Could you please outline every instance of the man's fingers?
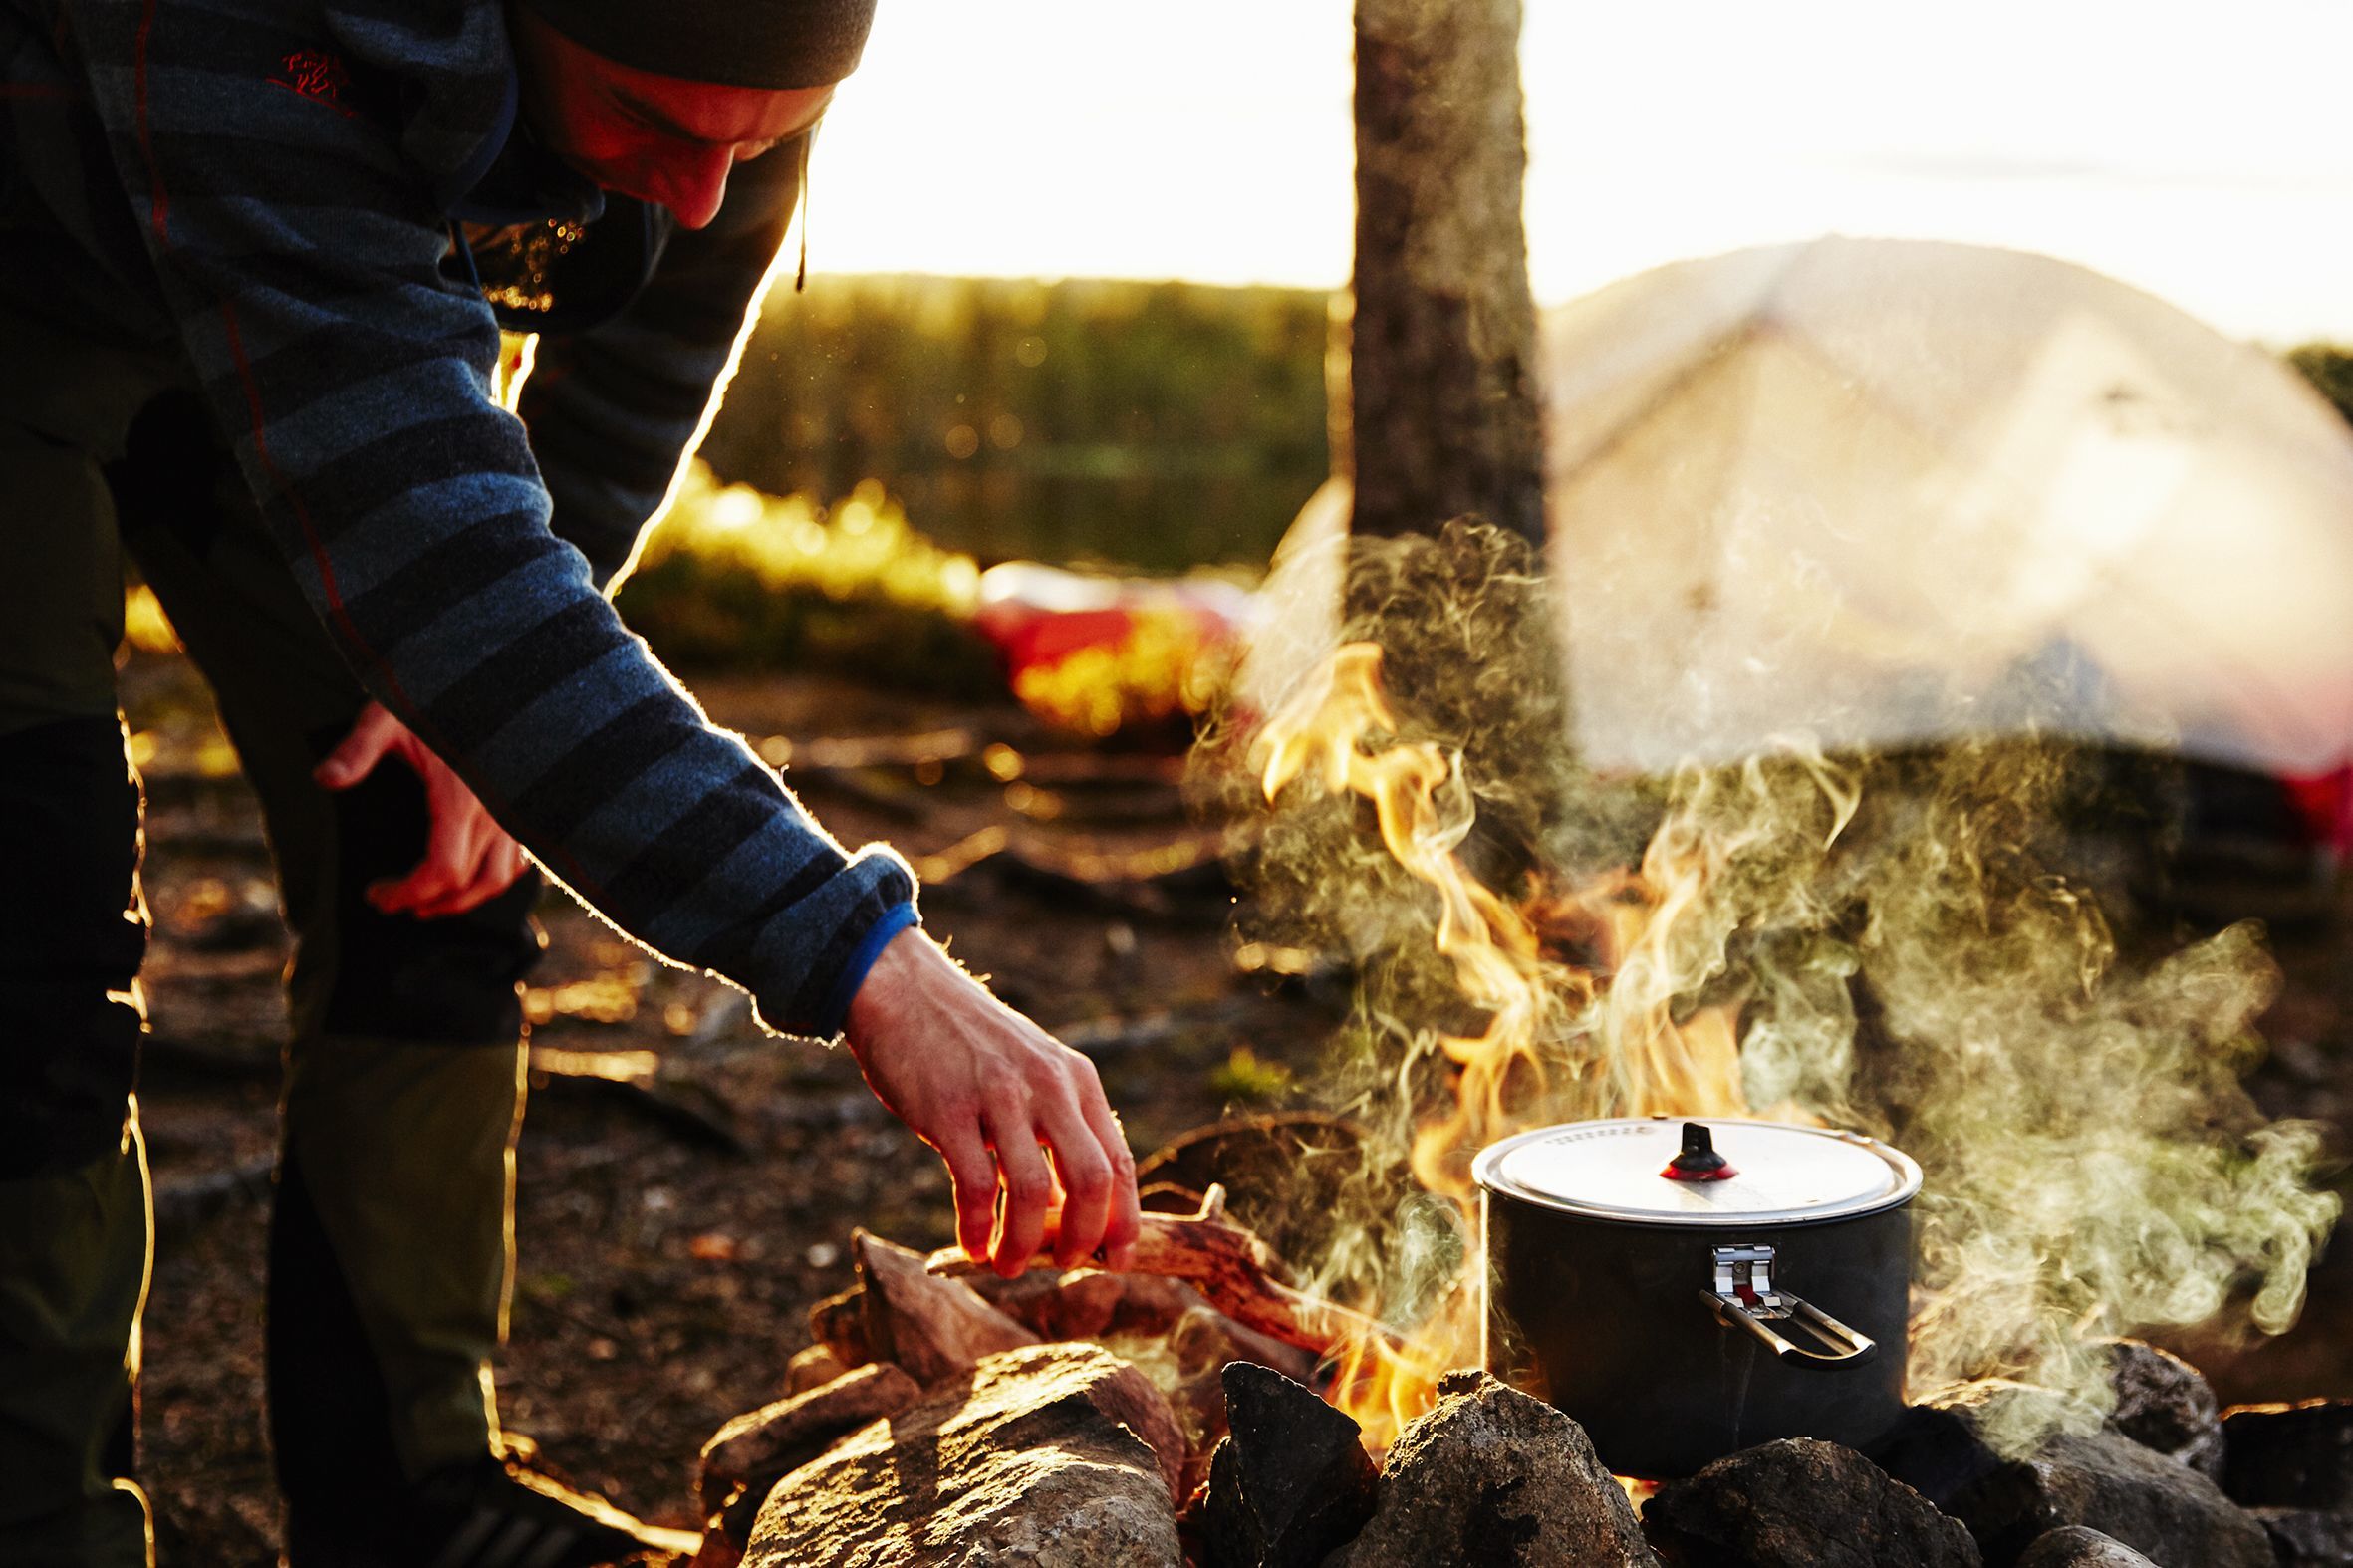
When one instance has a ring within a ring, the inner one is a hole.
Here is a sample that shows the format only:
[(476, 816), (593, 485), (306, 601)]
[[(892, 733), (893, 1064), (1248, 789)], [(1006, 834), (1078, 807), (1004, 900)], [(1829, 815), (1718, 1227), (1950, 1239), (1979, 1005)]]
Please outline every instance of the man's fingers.
[(967, 1122), (951, 1132), (934, 1132), (931, 1140), (947, 1168), (952, 1185), (958, 1245), (974, 1263), (987, 1261), (996, 1205), (997, 1169), (974, 1124)]
[(372, 702), (366, 705), (346, 738), (314, 769), (313, 778), (324, 787), (337, 790), (348, 788), (365, 778), (405, 733), (403, 726), (380, 705)]
[(488, 846), (478, 828), (489, 821), (476, 807), (472, 812), (436, 813), (433, 817), (423, 858), (409, 873), (395, 881), (381, 882), (369, 890), (370, 901), (385, 914), (408, 912), (418, 914), (470, 888)]
[(1038, 1133), (1025, 1106), (1013, 1106), (986, 1115), (986, 1126), (994, 1148), (1003, 1197), (1002, 1212), (991, 1252), (992, 1266), (1001, 1277), (1013, 1278), (1022, 1272), (1037, 1252), (1044, 1237), (1048, 1210), (1053, 1200), (1053, 1181), (1038, 1144)]
[(1065, 1101), (1041, 1107), (1040, 1126), (1052, 1155), (1054, 1170), (1065, 1194), (1055, 1241), (1055, 1260), (1061, 1268), (1073, 1268), (1091, 1256), (1104, 1237), (1114, 1189), (1113, 1171), (1099, 1140), (1074, 1103)]
[(431, 919), (464, 913), (496, 898), (513, 886), (527, 864), (519, 845), (485, 817), (484, 826), (477, 836), (485, 842), (472, 872), (452, 890), (427, 902), (418, 903), (410, 912), (418, 919)]
[(496, 892), (503, 892), (517, 881), (528, 867), (529, 862), (520, 844), (502, 831), (490, 862), (492, 876), (496, 882)]
[(1101, 1242), (1107, 1264), (1115, 1270), (1126, 1266), (1128, 1250), (1141, 1233), (1141, 1214), (1134, 1160), (1119, 1119), (1101, 1093), (1099, 1083), (1090, 1076), (1089, 1081), (1096, 1092), (1081, 1095), (1079, 1103), (1090, 1130), (1101, 1147), (1110, 1173), (1109, 1202)]

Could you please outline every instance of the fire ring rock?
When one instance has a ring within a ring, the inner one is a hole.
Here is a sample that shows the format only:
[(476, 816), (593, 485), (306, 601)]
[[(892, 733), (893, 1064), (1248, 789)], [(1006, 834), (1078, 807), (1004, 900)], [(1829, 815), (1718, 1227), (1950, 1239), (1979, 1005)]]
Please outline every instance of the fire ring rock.
[(1237, 1361), (1222, 1368), (1221, 1381), (1230, 1434), (1215, 1449), (1200, 1518), (1207, 1568), (1317, 1568), (1331, 1551), (1352, 1539), (1375, 1511), (1378, 1471), (1363, 1446), (1359, 1425), (1304, 1386), (1264, 1366)]
[(1172, 1495), (1183, 1442), (1164, 1400), (1140, 1371), (1091, 1344), (1032, 1346), (991, 1356), (898, 1415), (853, 1434), (776, 1485), (753, 1524), (745, 1568), (966, 1568), (1000, 1564), (1037, 1568), (1178, 1568), (1182, 1560)]
[(2019, 1559), (2016, 1568), (2157, 1568), (2147, 1556), (2096, 1530), (2080, 1526), (2071, 1526), (2046, 1533), (2037, 1539)]
[(2219, 1401), (2202, 1374), (2173, 1354), (2137, 1340), (2109, 1341), (2113, 1357), (2109, 1375), (2117, 1400), (2107, 1425), (2124, 1436), (2220, 1481), (2223, 1470), (2224, 1443)]
[(1981, 1554), (1966, 1528), (1855, 1451), (1827, 1441), (1801, 1438), (1775, 1441), (1722, 1458), (1692, 1477), (1664, 1485), (1642, 1510), (1644, 1531), (1669, 1564), (1689, 1568), (1980, 1568)]
[[(732, 1526), (728, 1531), (738, 1547), (765, 1491), (782, 1477), (820, 1455), (832, 1442), (876, 1420), (896, 1413), (919, 1399), (920, 1389), (903, 1370), (891, 1364), (875, 1364), (846, 1374), (817, 1389), (739, 1416), (722, 1427), (702, 1448), (699, 1499), (705, 1518), (727, 1512)], [(741, 1524), (733, 1524), (733, 1511), (749, 1499)]]
[(2353, 1561), (2353, 1514), (2329, 1511), (2258, 1507), (2250, 1510), (2268, 1533), (2280, 1568), (2342, 1568)]
[(1379, 1509), (1356, 1541), (1327, 1560), (1326, 1568), (1653, 1568), (1660, 1560), (1645, 1542), (1625, 1492), (1601, 1464), (1582, 1429), (1551, 1406), (1513, 1390), (1481, 1372), (1455, 1372), (1440, 1380), (1436, 1407), (1402, 1431), (1381, 1473)]
[(2161, 1568), (2276, 1568), (2263, 1527), (2203, 1473), (2107, 1431), (2051, 1437), (2023, 1457), (2006, 1457), (1980, 1435), (1982, 1412), (1964, 1402), (1947, 1406), (1915, 1408), (1896, 1439), (1874, 1452), (1883, 1467), (1968, 1526), (1989, 1564), (2005, 1568), (2043, 1534), (2074, 1524), (2098, 1530), (2142, 1552)]
[(2264, 1405), (2233, 1408), (2222, 1418), (2227, 1453), (2224, 1489), (2244, 1505), (2353, 1512), (2353, 1401), (2317, 1400), (2291, 1405)]

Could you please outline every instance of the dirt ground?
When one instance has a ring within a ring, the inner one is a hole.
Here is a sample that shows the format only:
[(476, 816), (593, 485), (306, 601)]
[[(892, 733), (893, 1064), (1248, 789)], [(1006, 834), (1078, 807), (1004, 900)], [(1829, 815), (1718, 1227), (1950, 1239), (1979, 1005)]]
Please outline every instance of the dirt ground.
[[(808, 1341), (805, 1308), (848, 1283), (847, 1243), (856, 1225), (922, 1247), (950, 1238), (946, 1181), (935, 1161), (870, 1099), (845, 1053), (760, 1036), (728, 989), (656, 964), (555, 894), (541, 912), (551, 941), (529, 997), (537, 1066), (520, 1154), (519, 1271), (510, 1343), (497, 1369), (503, 1415), (559, 1471), (657, 1521), (689, 1528), (693, 1455), (727, 1418), (772, 1397), (787, 1358)], [(1237, 952), (1211, 826), (1184, 814), (1174, 759), (1073, 750), (1011, 706), (950, 707), (813, 677), (696, 682), (715, 719), (791, 752), (792, 774), (811, 806), (846, 841), (889, 838), (924, 873), (926, 922), (1010, 1001), (1093, 1050), (1140, 1152), (1225, 1113), (1279, 1102), (1312, 1063), (1342, 1004), (1330, 984), (1287, 977)], [(154, 1029), (140, 1093), (158, 1195), (159, 1254), (147, 1313), (142, 1459), (167, 1565), (269, 1565), (280, 1539), (262, 1421), (260, 1286), (282, 1010), (275, 983), (286, 954), (257, 814), (191, 672), (178, 659), (137, 654), (125, 675), (126, 704), (149, 788), (146, 887), (156, 923), (146, 978)], [(2268, 1111), (2353, 1122), (2353, 1069), (2341, 985), (2345, 921), (2284, 941), (2289, 987), (2268, 1023), (2274, 1050), (2254, 1084)], [(2353, 1394), (2353, 1269), (2340, 1246), (2297, 1333), (2247, 1352), (2191, 1344), (2228, 1400)]]

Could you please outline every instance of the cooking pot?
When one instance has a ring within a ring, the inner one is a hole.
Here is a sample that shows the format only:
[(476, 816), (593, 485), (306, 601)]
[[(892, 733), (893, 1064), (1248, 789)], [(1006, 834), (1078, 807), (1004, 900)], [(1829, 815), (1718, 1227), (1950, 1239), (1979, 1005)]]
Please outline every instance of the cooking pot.
[(1912, 1245), (1909, 1205), (1922, 1183), (1919, 1166), (1899, 1151), (1856, 1133), (1761, 1122), (1652, 1118), (1575, 1123), (1529, 1131), (1485, 1149), (1475, 1161), (1486, 1255), (1485, 1366), (1498, 1377), (1551, 1403), (1581, 1424), (1612, 1472), (1658, 1480), (1684, 1476), (1726, 1454), (1775, 1438), (1805, 1436), (1868, 1450), (1903, 1415)]

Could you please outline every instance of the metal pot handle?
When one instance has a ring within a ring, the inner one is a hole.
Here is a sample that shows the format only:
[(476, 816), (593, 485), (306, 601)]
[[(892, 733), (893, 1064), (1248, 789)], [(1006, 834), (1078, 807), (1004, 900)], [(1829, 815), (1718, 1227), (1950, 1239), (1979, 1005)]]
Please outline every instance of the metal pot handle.
[[(1714, 1248), (1714, 1280), (1700, 1295), (1724, 1326), (1740, 1328), (1756, 1337), (1787, 1365), (1822, 1367), (1860, 1365), (1876, 1357), (1877, 1343), (1789, 1291), (1774, 1289), (1771, 1273), (1775, 1249), (1765, 1245)], [(1843, 1347), (1834, 1353), (1815, 1352), (1793, 1342), (1769, 1325), (1794, 1317), (1803, 1319), (1827, 1342)]]

